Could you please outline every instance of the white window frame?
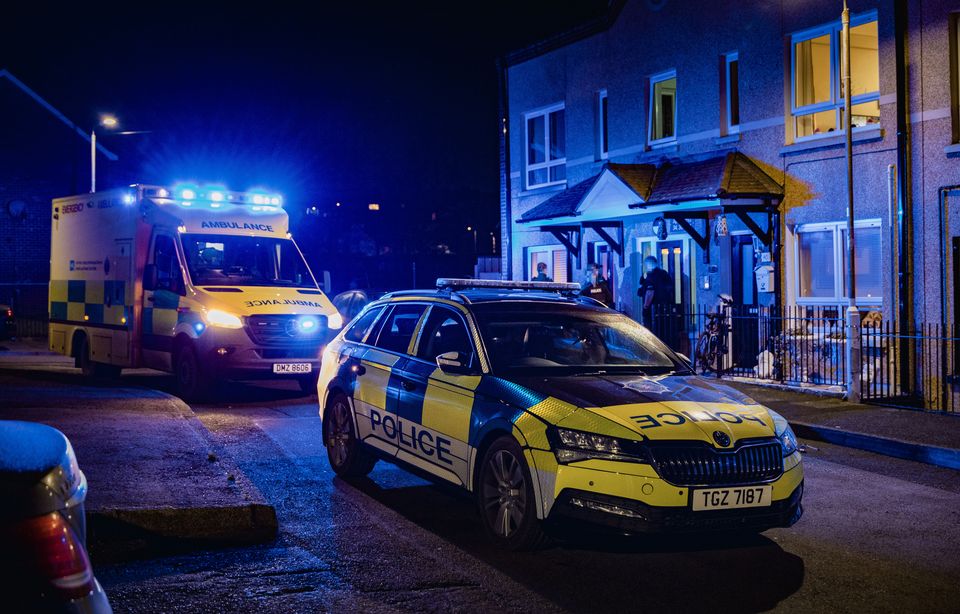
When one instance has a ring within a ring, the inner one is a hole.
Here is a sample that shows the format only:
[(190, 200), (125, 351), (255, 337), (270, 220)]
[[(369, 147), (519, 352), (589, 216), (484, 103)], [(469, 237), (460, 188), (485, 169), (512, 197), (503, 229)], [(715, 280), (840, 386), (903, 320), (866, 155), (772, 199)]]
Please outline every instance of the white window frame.
[(658, 139), (652, 139), (654, 115), (654, 99), (655, 85), (660, 82), (677, 78), (677, 73), (676, 68), (653, 75), (649, 79), (647, 141), (649, 147), (654, 147), (676, 143), (679, 132), (678, 110), (679, 106), (678, 102), (679, 86), (679, 82), (674, 95), (673, 124), (674, 132), (672, 136)]
[[(526, 248), (526, 256), (524, 265), (525, 271), (525, 280), (529, 281), (536, 275), (536, 271), (532, 270), (530, 265), (533, 255), (537, 253), (545, 253), (549, 254), (549, 260), (551, 264), (555, 261), (554, 256), (554, 252), (561, 251), (565, 253), (567, 260), (567, 277), (570, 278), (571, 269), (570, 264), (570, 254), (564, 245), (554, 244), (530, 246)], [(552, 277), (555, 281), (566, 282), (568, 279), (558, 280), (555, 277), (555, 271), (550, 271)]]
[[(739, 54), (737, 50), (723, 55), (724, 67), (723, 72), (725, 88), (725, 116), (724, 127), (727, 135), (739, 134), (740, 130), (740, 124), (732, 124), (732, 100), (731, 93), (734, 83), (730, 73), (731, 62), (739, 62)], [(738, 116), (740, 111), (739, 98), (739, 78), (736, 84), (738, 95)], [(738, 75), (739, 73), (739, 64), (738, 66)]]
[[(849, 298), (843, 295), (842, 289), (845, 281), (846, 271), (843, 266), (844, 252), (846, 248), (843, 239), (843, 232), (847, 227), (847, 221), (799, 224), (793, 231), (793, 288), (796, 305), (826, 306), (833, 305), (849, 305)], [(800, 244), (800, 235), (804, 233), (830, 231), (833, 235), (834, 279), (834, 295), (829, 297), (801, 297)], [(855, 230), (866, 228), (882, 228), (882, 219), (877, 219), (855, 221)], [(884, 297), (862, 297), (858, 295), (856, 304), (871, 306), (882, 306)], [(885, 246), (882, 230), (881, 231), (881, 253), (883, 253)]]
[[(608, 94), (606, 89), (601, 89), (597, 92), (596, 107), (596, 127), (597, 159), (601, 160), (605, 160), (609, 158), (609, 127), (608, 123), (609, 117), (609, 106), (607, 106), (607, 116), (604, 115), (604, 103), (608, 101)], [(604, 135), (606, 134), (606, 142), (604, 144)], [(606, 144), (606, 151), (603, 147)]]
[[(844, 104), (844, 100), (841, 94), (840, 55), (840, 38), (841, 26), (838, 21), (797, 32), (791, 35), (790, 46), (790, 102), (793, 138), (796, 143), (821, 138), (830, 137), (844, 134), (840, 112)], [(797, 99), (796, 84), (796, 44), (829, 34), (830, 46), (830, 100), (822, 102), (798, 107), (796, 103)], [(797, 129), (797, 118), (829, 110), (834, 110), (836, 129), (832, 132), (799, 136)], [(850, 23), (851, 29), (878, 20), (878, 12), (874, 10), (851, 16)], [(851, 105), (855, 106), (866, 102), (879, 101), (880, 91), (852, 96)], [(853, 126), (854, 131), (874, 128), (875, 126)]]
[[(528, 190), (566, 184), (566, 178), (558, 181), (549, 182), (550, 168), (557, 166), (566, 166), (566, 155), (562, 159), (550, 160), (550, 127), (549, 117), (550, 113), (561, 110), (565, 110), (565, 103), (561, 102), (552, 105), (524, 113), (524, 159), (525, 163), (524, 178), (524, 184)], [(531, 163), (529, 159), (529, 120), (539, 116), (544, 116), (545, 159), (543, 163)], [(530, 172), (541, 169), (547, 169), (547, 183), (530, 184)], [(566, 153), (566, 143), (564, 143), (564, 152)], [(566, 117), (564, 112), (564, 122)]]

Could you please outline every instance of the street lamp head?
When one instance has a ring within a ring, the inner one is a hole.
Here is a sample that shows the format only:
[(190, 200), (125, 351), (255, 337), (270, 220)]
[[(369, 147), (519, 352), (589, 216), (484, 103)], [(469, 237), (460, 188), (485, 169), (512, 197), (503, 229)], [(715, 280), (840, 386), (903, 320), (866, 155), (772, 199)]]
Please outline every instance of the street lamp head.
[(109, 114), (101, 115), (100, 124), (102, 127), (111, 129), (115, 128), (120, 124), (116, 116)]

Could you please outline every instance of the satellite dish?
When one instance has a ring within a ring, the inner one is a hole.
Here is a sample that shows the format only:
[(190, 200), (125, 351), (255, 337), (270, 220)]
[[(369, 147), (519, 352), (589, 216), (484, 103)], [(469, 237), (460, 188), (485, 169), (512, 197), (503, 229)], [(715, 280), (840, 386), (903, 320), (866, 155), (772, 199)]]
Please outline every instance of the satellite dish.
[(16, 199), (9, 202), (7, 205), (8, 212), (11, 217), (17, 218), (21, 218), (25, 217), (27, 204), (24, 200)]

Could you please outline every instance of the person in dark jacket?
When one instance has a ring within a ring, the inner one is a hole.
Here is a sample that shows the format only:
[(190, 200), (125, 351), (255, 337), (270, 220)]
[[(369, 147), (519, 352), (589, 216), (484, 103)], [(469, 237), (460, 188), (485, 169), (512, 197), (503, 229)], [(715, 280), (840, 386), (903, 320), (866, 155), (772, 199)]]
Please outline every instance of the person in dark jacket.
[(648, 255), (644, 260), (645, 273), (641, 281), (637, 292), (642, 304), (642, 310), (643, 324), (649, 328), (653, 328), (653, 316), (657, 313), (662, 312), (665, 305), (675, 304), (674, 293), (674, 283), (668, 272), (661, 268), (656, 258)]
[(537, 265), (537, 275), (533, 277), (532, 281), (543, 282), (552, 282), (553, 280), (547, 273), (547, 264), (544, 262), (539, 262)]
[(588, 271), (588, 277), (586, 285), (581, 290), (580, 295), (589, 297), (599, 301), (608, 307), (613, 307), (613, 298), (608, 281), (602, 277), (598, 264), (590, 264)]

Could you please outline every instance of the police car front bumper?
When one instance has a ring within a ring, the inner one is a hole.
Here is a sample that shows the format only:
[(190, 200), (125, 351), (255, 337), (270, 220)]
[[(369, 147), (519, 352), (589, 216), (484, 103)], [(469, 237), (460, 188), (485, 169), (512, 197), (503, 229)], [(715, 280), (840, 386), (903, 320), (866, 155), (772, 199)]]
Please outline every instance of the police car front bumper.
[(802, 514), (802, 500), (803, 485), (802, 481), (787, 499), (775, 501), (768, 507), (709, 511), (692, 511), (691, 506), (675, 507), (662, 507), (649, 505), (636, 500), (572, 489), (565, 489), (556, 500), (549, 520), (574, 520), (632, 533), (650, 533), (692, 531), (716, 531), (746, 529), (757, 530), (791, 526), (799, 520)]

